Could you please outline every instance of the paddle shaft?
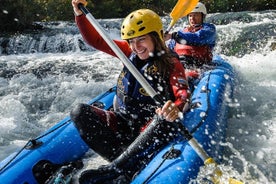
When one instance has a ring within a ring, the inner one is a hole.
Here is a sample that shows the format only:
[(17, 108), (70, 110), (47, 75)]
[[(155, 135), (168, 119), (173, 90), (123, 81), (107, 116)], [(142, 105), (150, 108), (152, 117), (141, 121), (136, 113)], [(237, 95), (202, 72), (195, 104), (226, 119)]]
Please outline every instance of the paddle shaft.
[[(158, 105), (163, 104), (163, 101), (161, 97), (156, 92), (148, 82), (137, 69), (129, 60), (126, 56), (110, 37), (107, 34), (90, 12), (81, 4), (79, 4), (79, 7), (81, 11), (85, 14), (87, 19), (94, 27), (110, 47), (113, 51), (119, 58), (131, 73), (138, 81), (141, 85), (146, 91), (155, 101)], [(185, 137), (188, 141), (190, 145), (196, 152), (201, 158), (204, 162), (209, 157), (207, 153), (205, 151), (199, 144), (196, 139), (194, 139), (190, 132), (186, 129), (183, 124), (179, 122), (179, 127), (181, 130), (181, 132)]]

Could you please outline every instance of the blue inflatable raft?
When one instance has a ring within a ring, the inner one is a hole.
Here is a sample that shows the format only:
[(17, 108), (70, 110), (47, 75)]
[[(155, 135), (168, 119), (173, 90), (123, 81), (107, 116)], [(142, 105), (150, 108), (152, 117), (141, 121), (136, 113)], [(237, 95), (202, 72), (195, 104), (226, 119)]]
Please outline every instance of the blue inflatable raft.
[[(41, 135), (29, 141), (22, 149), (17, 152), (12, 154), (0, 162), (0, 183), (11, 184), (26, 184), (47, 183), (48, 179), (63, 165), (75, 162), (82, 159), (89, 148), (82, 140), (69, 117), (67, 117)], [(188, 129), (196, 140), (200, 143), (205, 151), (213, 158), (217, 161), (222, 157), (222, 148), (219, 143), (225, 141), (225, 133), (227, 126), (227, 115), (229, 98), (231, 98), (234, 85), (234, 76), (233, 68), (219, 56), (215, 56), (213, 60), (214, 66), (211, 66), (203, 75), (192, 93), (192, 105), (191, 110), (186, 113), (182, 122)], [(155, 156), (147, 166), (136, 175), (132, 182), (133, 184), (150, 183), (166, 184), (181, 183), (187, 184), (192, 179), (196, 179), (200, 167), (204, 164), (202, 160), (188, 143), (184, 137), (180, 137), (177, 141), (168, 145)], [(114, 87), (91, 100), (88, 104), (93, 104), (103, 108), (108, 109), (112, 107), (113, 99), (116, 91), (116, 87)]]

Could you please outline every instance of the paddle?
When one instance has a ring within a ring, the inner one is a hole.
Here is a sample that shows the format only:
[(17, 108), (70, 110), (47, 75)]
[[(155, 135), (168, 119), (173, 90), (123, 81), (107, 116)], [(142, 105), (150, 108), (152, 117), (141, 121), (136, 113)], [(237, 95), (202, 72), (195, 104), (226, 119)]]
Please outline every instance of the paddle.
[[(147, 81), (137, 69), (129, 60), (121, 50), (107, 34), (97, 21), (87, 9), (81, 4), (79, 4), (79, 7), (81, 11), (85, 14), (87, 19), (93, 26), (106, 42), (110, 47), (127, 68), (138, 81), (141, 85), (151, 97), (155, 100), (158, 105), (163, 104), (164, 104), (162, 98), (156, 92), (149, 84)], [(185, 136), (188, 141), (189, 145), (191, 146), (204, 162), (206, 166), (207, 165), (212, 164), (216, 164), (215, 162), (206, 152), (200, 145), (197, 141), (190, 133), (183, 124), (178, 122), (175, 123), (178, 123), (180, 128), (181, 128), (181, 133)], [(220, 183), (220, 179), (222, 175), (222, 171), (218, 168), (217, 168), (212, 179), (214, 183)], [(230, 184), (241, 184), (243, 183), (234, 179), (230, 178), (229, 181)]]
[(178, 0), (177, 4), (175, 6), (170, 14), (171, 19), (172, 19), (165, 33), (168, 34), (171, 29), (177, 21), (178, 19), (187, 15), (194, 9), (198, 2), (198, 0)]

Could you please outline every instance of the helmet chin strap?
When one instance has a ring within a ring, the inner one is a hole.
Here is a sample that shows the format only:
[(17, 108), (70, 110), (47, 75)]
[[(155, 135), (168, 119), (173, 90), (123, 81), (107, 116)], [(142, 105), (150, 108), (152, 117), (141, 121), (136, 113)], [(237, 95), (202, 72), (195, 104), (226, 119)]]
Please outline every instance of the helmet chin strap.
[(195, 24), (194, 27), (196, 28), (201, 26), (202, 24), (203, 23), (199, 24)]

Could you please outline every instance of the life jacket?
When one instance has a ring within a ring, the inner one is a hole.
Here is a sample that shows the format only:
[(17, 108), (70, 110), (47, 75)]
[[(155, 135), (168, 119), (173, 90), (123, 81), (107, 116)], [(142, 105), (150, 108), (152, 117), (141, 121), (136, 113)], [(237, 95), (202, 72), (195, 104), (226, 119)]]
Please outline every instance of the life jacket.
[[(157, 106), (155, 102), (149, 94), (145, 90), (126, 67), (124, 67), (121, 72), (118, 78), (117, 85), (117, 94), (116, 92), (118, 110), (124, 117), (138, 120), (142, 126), (150, 120), (154, 116)], [(134, 66), (135, 66), (157, 93), (160, 93), (161, 96), (164, 97), (164, 101), (171, 100), (175, 100), (175, 98), (169, 83), (169, 75), (165, 80), (158, 72), (158, 68), (154, 64), (152, 58), (147, 61), (142, 61), (134, 54), (130, 55), (130, 60)]]
[[(186, 60), (184, 61), (190, 63), (191, 61), (191, 64), (199, 65), (205, 64), (211, 61), (213, 56), (211, 47), (207, 45), (198, 46), (194, 45), (187, 45), (176, 43), (175, 47), (174, 48), (175, 52), (179, 55), (180, 59)], [(199, 27), (192, 30), (188, 30), (188, 28), (186, 28), (182, 31), (187, 32), (195, 32), (202, 28), (202, 26)]]

